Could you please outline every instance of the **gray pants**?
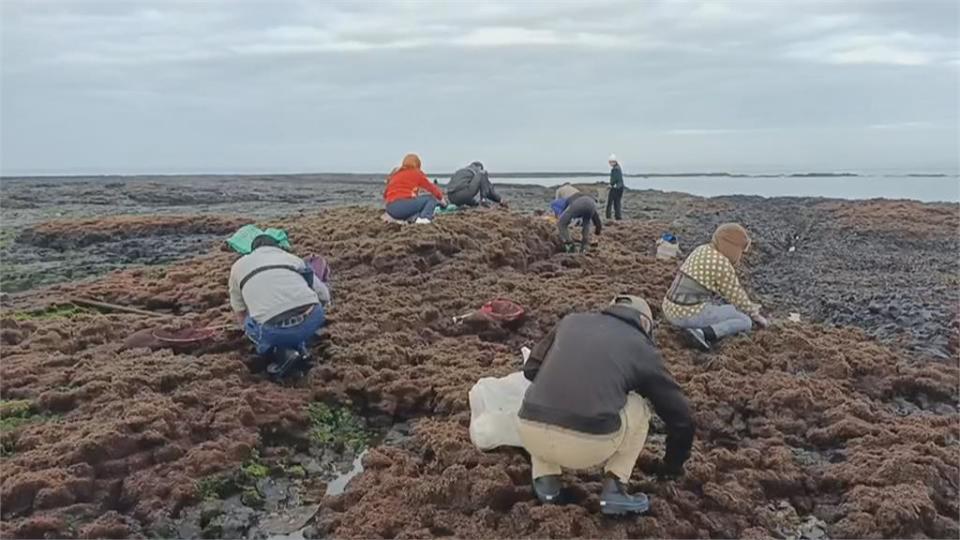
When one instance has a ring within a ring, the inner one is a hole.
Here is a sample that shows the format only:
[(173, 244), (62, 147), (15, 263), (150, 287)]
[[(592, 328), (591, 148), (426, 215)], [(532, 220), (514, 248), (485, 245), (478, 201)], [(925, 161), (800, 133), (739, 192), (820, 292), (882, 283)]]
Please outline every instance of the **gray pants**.
[(559, 233), (562, 241), (566, 244), (571, 242), (569, 228), (571, 221), (577, 218), (581, 218), (581, 229), (582, 233), (581, 246), (581, 250), (585, 252), (588, 248), (593, 215), (597, 212), (596, 203), (591, 197), (584, 196), (576, 199), (571, 203), (561, 215), (558, 222)]
[(682, 328), (703, 328), (710, 327), (719, 339), (723, 337), (751, 331), (752, 325), (752, 319), (732, 305), (728, 304), (721, 305), (707, 304), (699, 314), (690, 318), (678, 319), (669, 321), (672, 325)]
[[(477, 206), (479, 202), (485, 199), (500, 203), (502, 199), (496, 192), (492, 184), (486, 174), (476, 174), (470, 182), (470, 183), (462, 188), (452, 192), (448, 192), (448, 196), (449, 202), (458, 206)], [(479, 201), (475, 198), (479, 195)]]

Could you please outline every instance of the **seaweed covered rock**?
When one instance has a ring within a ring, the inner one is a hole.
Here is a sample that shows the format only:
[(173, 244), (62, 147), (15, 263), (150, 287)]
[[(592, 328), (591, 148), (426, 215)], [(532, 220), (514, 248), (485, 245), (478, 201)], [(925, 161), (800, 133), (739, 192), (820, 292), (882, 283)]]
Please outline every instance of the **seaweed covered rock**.
[[(369, 450), (364, 469), (343, 494), (325, 498), (313, 530), (335, 537), (713, 537), (785, 537), (803, 531), (837, 537), (915, 536), (956, 537), (958, 469), (957, 363), (921, 361), (906, 348), (880, 343), (858, 329), (787, 323), (729, 340), (709, 356), (683, 348), (677, 332), (662, 328), (656, 337), (669, 366), (691, 399), (699, 430), (683, 479), (659, 484), (648, 473), (665, 446), (662, 427), (655, 423), (630, 486), (651, 493), (651, 514), (627, 520), (607, 520), (598, 515), (599, 472), (567, 474), (569, 505), (551, 508), (538, 505), (530, 487), (530, 466), (520, 450), (481, 453), (470, 444), (467, 391), (479, 377), (505, 375), (520, 368), (519, 347), (532, 345), (568, 312), (601, 308), (617, 293), (631, 291), (657, 305), (673, 278), (676, 263), (656, 260), (649, 248), (670, 223), (632, 220), (609, 228), (594, 251), (584, 256), (560, 253), (554, 226), (542, 219), (498, 210), (462, 212), (440, 217), (430, 227), (384, 224), (373, 209), (341, 208), (275, 225), (285, 226), (299, 254), (322, 253), (332, 264), (335, 301), (323, 342), (313, 350), (320, 362), (308, 379), (287, 387), (270, 383), (245, 368), (251, 349), (238, 333), (227, 332), (215, 346), (188, 354), (123, 344), (132, 335), (157, 326), (156, 320), (141, 315), (84, 313), (60, 318), (3, 317), (2, 400), (30, 400), (32, 419), (5, 431), (0, 499), (3, 536), (107, 537), (140, 535), (189, 507), (199, 510), (208, 479), (241, 466), (257, 448), (267, 455), (290, 453), (309, 441), (318, 416), (316, 401), (338, 402), (372, 418), (411, 421), (413, 438)], [(199, 326), (229, 322), (226, 276), (235, 254), (215, 250), (160, 269), (124, 269), (89, 282), (64, 284), (34, 294), (48, 300), (74, 295), (178, 314)], [(460, 324), (453, 319), (496, 297), (505, 297), (526, 307), (528, 316), (515, 328), (493, 323)], [(252, 527), (257, 515), (245, 511), (231, 522), (208, 520), (208, 533)]]

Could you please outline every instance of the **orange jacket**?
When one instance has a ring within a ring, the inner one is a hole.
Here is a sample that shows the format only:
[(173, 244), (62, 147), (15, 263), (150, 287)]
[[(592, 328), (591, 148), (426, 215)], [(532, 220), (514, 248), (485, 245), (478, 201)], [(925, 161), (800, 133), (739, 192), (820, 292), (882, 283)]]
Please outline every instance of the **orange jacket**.
[(420, 189), (426, 190), (439, 200), (442, 200), (443, 196), (442, 192), (425, 176), (421, 170), (413, 168), (399, 170), (389, 178), (384, 194), (384, 200), (386, 204), (399, 200), (413, 198), (417, 197)]

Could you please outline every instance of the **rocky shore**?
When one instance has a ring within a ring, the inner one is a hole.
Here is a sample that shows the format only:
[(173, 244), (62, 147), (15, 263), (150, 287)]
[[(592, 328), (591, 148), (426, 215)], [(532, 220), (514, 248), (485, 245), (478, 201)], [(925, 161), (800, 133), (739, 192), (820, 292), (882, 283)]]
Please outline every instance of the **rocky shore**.
[[(433, 226), (401, 227), (378, 220), (376, 181), (251, 181), (224, 186), (134, 182), (84, 183), (39, 188), (4, 185), (3, 299), (2, 306), (0, 534), (4, 537), (611, 537), (958, 537), (958, 401), (958, 207), (898, 201), (838, 201), (822, 199), (701, 198), (675, 193), (630, 190), (624, 198), (626, 221), (607, 226), (596, 250), (585, 256), (562, 254), (554, 227), (532, 213), (549, 202), (552, 190), (536, 187), (503, 187), (512, 209), (470, 211), (440, 217)], [(710, 355), (688, 350), (667, 327), (656, 337), (666, 359), (692, 402), (698, 426), (694, 452), (683, 479), (659, 484), (645, 473), (663, 450), (662, 427), (656, 424), (630, 486), (651, 494), (651, 514), (628, 520), (610, 520), (598, 514), (599, 473), (577, 473), (567, 507), (540, 507), (529, 485), (529, 464), (520, 449), (481, 453), (469, 444), (467, 391), (479, 377), (504, 375), (519, 369), (519, 347), (533, 345), (565, 313), (601, 307), (615, 292), (632, 291), (659, 304), (678, 263), (654, 259), (654, 240), (669, 230), (690, 250), (726, 220), (742, 222), (756, 238), (744, 266), (744, 282), (774, 317), (772, 328), (729, 340)], [(323, 253), (332, 262), (335, 306), (310, 379), (287, 385), (272, 384), (248, 369), (249, 346), (230, 328), (194, 348), (130, 348), (129, 336), (159, 325), (155, 316), (97, 311), (68, 304), (78, 296), (172, 315), (178, 325), (215, 326), (230, 322), (225, 281), (233, 257), (220, 243), (236, 225), (251, 221), (286, 228), (297, 251)], [(454, 323), (451, 318), (500, 295), (530, 310), (520, 327)], [(7, 289), (10, 277), (39, 273), (44, 276)]]

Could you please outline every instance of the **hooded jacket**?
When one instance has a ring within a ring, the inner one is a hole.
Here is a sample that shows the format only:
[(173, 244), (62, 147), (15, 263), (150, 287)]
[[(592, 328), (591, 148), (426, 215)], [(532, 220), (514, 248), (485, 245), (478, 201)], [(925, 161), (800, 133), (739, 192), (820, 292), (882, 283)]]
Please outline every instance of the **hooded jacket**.
[(733, 305), (742, 312), (752, 316), (760, 312), (761, 306), (751, 300), (738, 279), (735, 266), (741, 259), (744, 252), (749, 248), (751, 241), (745, 228), (735, 223), (727, 223), (719, 226), (714, 233), (711, 242), (698, 247), (687, 258), (682, 265), (662, 304), (664, 314), (668, 320), (681, 320), (698, 315), (715, 296), (721, 297), (724, 301)]
[(702, 245), (693, 250), (681, 266), (678, 274), (664, 299), (662, 306), (663, 312), (668, 320), (679, 320), (699, 315), (714, 296), (718, 296), (744, 313), (752, 316), (760, 312), (761, 306), (753, 302), (739, 281), (734, 265), (727, 256), (722, 253), (712, 243)]
[(714, 233), (712, 237), (711, 243), (714, 248), (725, 256), (733, 264), (738, 264), (743, 254), (751, 245), (751, 241), (747, 232), (742, 226), (736, 223), (727, 223), (719, 226)]
[(643, 329), (639, 312), (625, 306), (611, 306), (598, 313), (576, 313), (564, 317), (550, 333), (535, 347), (523, 368), (525, 377), (533, 382), (524, 398), (518, 417), (585, 433), (599, 435), (615, 433), (621, 429), (620, 412), (625, 405), (628, 393), (632, 391), (648, 399), (656, 413), (666, 423), (667, 435), (665, 463), (679, 468), (688, 458), (694, 434), (694, 424), (688, 403), (681, 389), (665, 366), (651, 339)]
[(486, 174), (486, 171), (472, 164), (460, 169), (455, 172), (447, 186), (447, 193), (451, 194), (470, 187), (471, 181), (478, 175), (482, 175)]
[(417, 197), (420, 191), (424, 190), (430, 193), (438, 200), (443, 200), (443, 194), (426, 176), (422, 171), (420, 158), (414, 154), (408, 154), (404, 159), (400, 168), (394, 170), (389, 177), (384, 194), (385, 205), (395, 201)]

